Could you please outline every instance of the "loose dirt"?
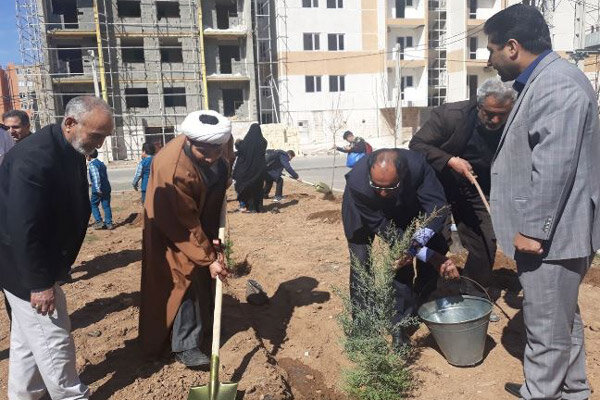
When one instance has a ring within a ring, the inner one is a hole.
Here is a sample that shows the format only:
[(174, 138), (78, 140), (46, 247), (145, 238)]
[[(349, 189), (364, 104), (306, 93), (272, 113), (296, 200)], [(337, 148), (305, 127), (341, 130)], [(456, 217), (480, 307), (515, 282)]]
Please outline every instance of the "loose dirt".
[[(350, 365), (343, 355), (340, 344), (342, 333), (336, 321), (342, 306), (340, 299), (332, 293), (334, 288), (346, 289), (349, 270), (347, 248), (339, 215), (340, 199), (326, 200), (312, 188), (293, 182), (286, 182), (287, 197), (279, 204), (266, 202), (267, 214), (233, 214), (237, 203), (229, 202), (230, 236), (233, 242), (236, 277), (229, 280), (224, 300), (220, 380), (240, 382), (238, 399), (253, 400), (304, 399), (311, 400), (346, 400), (339, 388), (341, 371)], [(139, 289), (141, 262), (141, 208), (137, 193), (114, 194), (113, 210), (118, 226), (114, 231), (89, 231), (72, 274), (73, 281), (65, 285), (77, 351), (77, 364), (82, 380), (92, 388), (92, 400), (117, 399), (186, 399), (189, 387), (208, 383), (208, 371), (190, 371), (170, 358), (148, 361), (141, 356), (136, 343), (139, 306)], [(491, 295), (497, 304), (501, 322), (490, 324), (485, 360), (475, 368), (451, 367), (440, 354), (426, 328), (422, 326), (413, 336), (419, 353), (413, 367), (418, 385), (413, 398), (428, 400), (452, 399), (509, 399), (503, 390), (504, 381), (522, 381), (521, 362), (524, 340), (521, 304), (522, 300), (513, 264), (500, 256), (494, 274), (496, 283)], [(600, 269), (593, 267), (581, 288), (580, 303), (586, 328), (588, 375), (593, 386), (600, 387), (600, 315), (596, 312), (600, 299), (599, 278)], [(5, 311), (0, 309), (0, 399), (6, 399), (9, 336), (8, 321)], [(262, 306), (249, 305), (245, 299), (247, 279), (254, 279), (262, 285), (271, 300)], [(457, 261), (464, 260), (464, 255), (456, 254)]]

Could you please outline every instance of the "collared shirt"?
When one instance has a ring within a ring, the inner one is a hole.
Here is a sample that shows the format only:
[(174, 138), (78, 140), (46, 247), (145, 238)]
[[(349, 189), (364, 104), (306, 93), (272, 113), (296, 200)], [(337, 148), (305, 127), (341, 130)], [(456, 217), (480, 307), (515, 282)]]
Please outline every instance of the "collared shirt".
[(546, 50), (539, 55), (515, 80), (513, 84), (513, 88), (520, 94), (525, 87), (531, 75), (537, 66), (546, 56), (552, 52), (552, 50)]
[(111, 192), (111, 187), (109, 182), (105, 164), (97, 159), (92, 159), (89, 164), (89, 174), (92, 193), (96, 193), (100, 192), (106, 194)]

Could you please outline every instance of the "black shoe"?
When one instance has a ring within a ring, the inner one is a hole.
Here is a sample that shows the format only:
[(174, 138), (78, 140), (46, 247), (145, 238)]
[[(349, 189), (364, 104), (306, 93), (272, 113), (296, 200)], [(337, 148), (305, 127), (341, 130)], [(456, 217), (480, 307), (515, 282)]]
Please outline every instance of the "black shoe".
[(505, 390), (509, 393), (518, 398), (521, 398), (521, 395), (520, 390), (522, 385), (515, 383), (506, 383), (505, 386)]
[(187, 367), (193, 368), (196, 367), (205, 367), (210, 365), (210, 359), (203, 353), (198, 349), (191, 349), (180, 352), (175, 353), (176, 359)]

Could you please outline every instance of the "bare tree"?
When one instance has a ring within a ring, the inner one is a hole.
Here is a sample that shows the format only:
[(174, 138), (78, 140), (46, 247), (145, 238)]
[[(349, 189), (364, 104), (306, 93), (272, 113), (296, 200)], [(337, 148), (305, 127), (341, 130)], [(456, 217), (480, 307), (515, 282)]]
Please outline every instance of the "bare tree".
[[(346, 109), (346, 113), (341, 107), (341, 94), (339, 94), (335, 100), (332, 100), (331, 117), (327, 125), (328, 128), (332, 136), (333, 147), (336, 148), (336, 140), (340, 132), (346, 128), (350, 113)], [(335, 165), (337, 152), (338, 151), (334, 150), (333, 164), (332, 171), (331, 184), (330, 188), (333, 189), (334, 180), (335, 176)]]

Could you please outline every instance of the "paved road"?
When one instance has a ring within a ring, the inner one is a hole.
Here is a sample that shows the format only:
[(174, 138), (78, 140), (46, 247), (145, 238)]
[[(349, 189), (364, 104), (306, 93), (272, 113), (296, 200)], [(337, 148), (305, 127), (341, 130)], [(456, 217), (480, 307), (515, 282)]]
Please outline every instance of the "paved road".
[[(344, 190), (345, 182), (344, 176), (349, 169), (345, 167), (345, 155), (338, 154), (335, 158), (335, 171), (333, 167), (334, 155), (322, 156), (317, 156), (297, 157), (292, 161), (292, 165), (298, 173), (302, 180), (312, 183), (323, 182), (331, 186), (332, 175), (334, 179), (333, 189)], [(132, 190), (131, 184), (135, 170), (135, 166), (124, 168), (108, 168), (108, 173), (113, 191)]]

